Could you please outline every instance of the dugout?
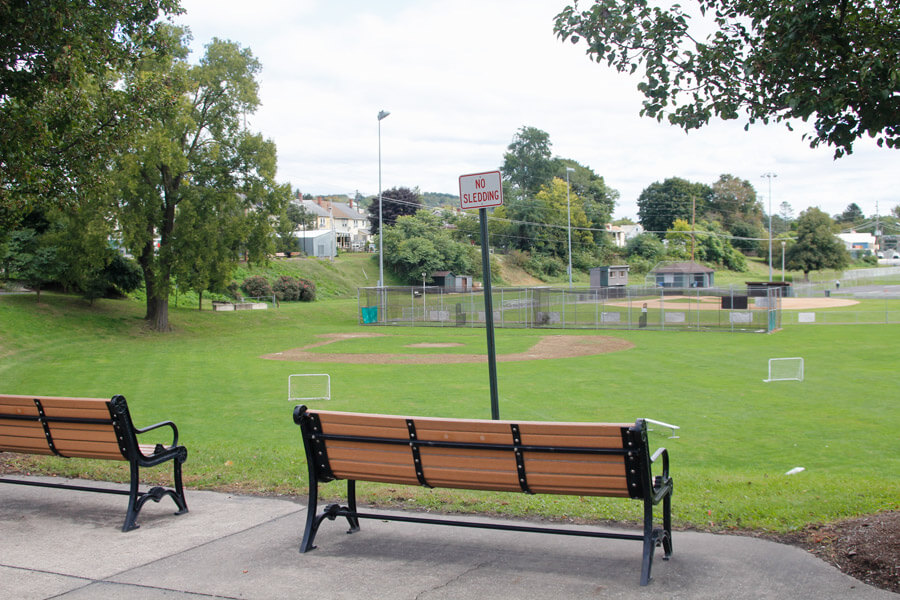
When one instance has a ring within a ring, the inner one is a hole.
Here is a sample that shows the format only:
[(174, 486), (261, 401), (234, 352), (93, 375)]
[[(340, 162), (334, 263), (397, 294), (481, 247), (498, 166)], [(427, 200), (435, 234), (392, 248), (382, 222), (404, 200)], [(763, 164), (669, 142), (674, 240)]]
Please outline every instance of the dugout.
[(792, 297), (792, 286), (790, 282), (745, 282), (748, 296), (753, 297), (769, 297), (771, 290), (776, 290), (780, 297)]

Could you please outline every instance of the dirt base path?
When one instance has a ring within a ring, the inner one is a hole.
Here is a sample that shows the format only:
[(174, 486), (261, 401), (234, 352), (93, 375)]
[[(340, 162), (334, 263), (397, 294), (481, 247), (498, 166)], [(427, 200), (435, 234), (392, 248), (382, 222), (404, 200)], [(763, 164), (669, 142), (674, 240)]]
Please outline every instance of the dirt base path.
[[(324, 334), (320, 336), (324, 340), (303, 347), (261, 356), (265, 359), (291, 361), (316, 362), (335, 362), (357, 364), (451, 364), (487, 362), (487, 356), (483, 354), (430, 353), (426, 354), (362, 354), (309, 352), (310, 349), (353, 338), (381, 337), (385, 334), (371, 333), (358, 334)], [(552, 335), (544, 337), (526, 352), (497, 355), (497, 362), (507, 362), (578, 357), (621, 351), (634, 347), (634, 343), (622, 339), (604, 336), (575, 336)], [(408, 347), (428, 347), (422, 344), (413, 344)]]

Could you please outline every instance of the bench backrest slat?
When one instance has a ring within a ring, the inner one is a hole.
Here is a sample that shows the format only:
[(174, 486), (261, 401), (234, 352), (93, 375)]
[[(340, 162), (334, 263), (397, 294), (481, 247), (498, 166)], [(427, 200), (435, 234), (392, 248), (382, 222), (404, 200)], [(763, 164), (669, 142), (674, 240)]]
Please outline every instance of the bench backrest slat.
[[(124, 458), (114, 427), (107, 400), (92, 398), (75, 398), (5, 395), (0, 395), (0, 450), (47, 454), (57, 453), (66, 457), (97, 458), (119, 460)], [(41, 415), (35, 400), (39, 402), (44, 415)], [(48, 445), (51, 439), (53, 443), (53, 449)]]
[[(328, 472), (323, 477), (415, 485), (426, 481), (428, 486), (503, 491), (528, 491), (542, 493), (628, 497), (635, 480), (626, 474), (626, 453), (646, 452), (645, 448), (623, 448), (632, 424), (521, 422), (428, 418), (325, 411), (310, 411), (320, 426), (318, 444), (324, 444), (322, 466)], [(410, 439), (415, 440), (422, 475), (417, 475)], [(519, 434), (518, 444), (514, 441), (513, 427)], [(520, 450), (521, 456), (517, 458), (515, 449)]]

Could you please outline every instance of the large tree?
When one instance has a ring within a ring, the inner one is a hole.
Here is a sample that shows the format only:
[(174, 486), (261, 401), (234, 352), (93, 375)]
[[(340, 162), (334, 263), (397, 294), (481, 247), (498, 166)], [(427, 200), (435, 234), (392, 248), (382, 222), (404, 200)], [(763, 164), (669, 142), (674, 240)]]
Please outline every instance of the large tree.
[(663, 9), (646, 0), (595, 0), (587, 9), (570, 4), (556, 17), (555, 30), (559, 37), (576, 43), (584, 39), (589, 57), (629, 74), (643, 67), (643, 78), (638, 87), (645, 97), (641, 114), (660, 119), (667, 117), (670, 122), (687, 130), (703, 127), (714, 117), (737, 120), (743, 112), (750, 124), (755, 122), (813, 120), (814, 133), (809, 134), (811, 147), (824, 143), (835, 147), (835, 157), (852, 152), (854, 142), (862, 136), (875, 137), (879, 145), (900, 148), (900, 97), (897, 84), (900, 61), (900, 5), (894, 0), (695, 0), (694, 4), (704, 18), (696, 20), (677, 4)]
[(504, 179), (509, 185), (512, 192), (525, 197), (531, 197), (552, 180), (558, 169), (552, 157), (549, 134), (534, 127), (524, 126), (519, 129), (504, 156), (504, 161), (501, 171)]
[(385, 251), (385, 264), (406, 283), (411, 285), (422, 282), (422, 273), (426, 273), (426, 279), (430, 279), (434, 271), (448, 270), (460, 274), (471, 274), (478, 264), (476, 257), (477, 253), (474, 247), (454, 240), (449, 232), (443, 225), (442, 219), (429, 211), (419, 211), (418, 213), (398, 217), (393, 225), (386, 224), (383, 243)]
[(661, 182), (655, 182), (643, 190), (637, 201), (639, 221), (646, 231), (656, 233), (661, 239), (667, 230), (671, 228), (676, 219), (682, 219), (690, 223), (694, 217), (694, 213), (703, 214), (709, 197), (711, 193), (710, 187), (704, 184), (690, 182), (682, 178), (674, 177)]
[(731, 231), (734, 225), (740, 223), (750, 225), (761, 226), (763, 222), (763, 204), (758, 200), (756, 191), (749, 181), (740, 179), (732, 175), (724, 174), (711, 186), (711, 193), (706, 203), (703, 215), (708, 221), (718, 221), (726, 230)]
[(244, 129), (244, 115), (253, 112), (259, 103), (256, 76), (261, 67), (250, 51), (234, 43), (213, 39), (198, 65), (188, 64), (186, 48), (176, 57), (150, 56), (134, 77), (161, 90), (147, 110), (153, 122), (118, 161), (120, 210), (118, 215), (125, 245), (137, 259), (143, 271), (147, 298), (146, 318), (154, 330), (168, 331), (168, 300), (173, 276), (177, 275), (196, 290), (222, 280), (222, 261), (233, 260), (240, 249), (252, 260), (263, 261), (273, 249), (270, 216), (282, 213), (290, 193), (289, 187), (275, 185), (276, 157), (274, 143)]
[[(565, 182), (567, 173), (572, 194), (577, 195), (581, 200), (584, 212), (590, 222), (595, 244), (604, 245), (609, 242), (609, 237), (605, 231), (605, 225), (610, 222), (619, 195), (618, 191), (607, 186), (603, 177), (596, 175), (590, 167), (583, 166), (571, 159), (558, 159), (556, 176)], [(570, 173), (567, 169), (573, 169)]]
[(835, 236), (835, 225), (833, 219), (818, 208), (813, 207), (806, 210), (797, 218), (797, 235), (796, 242), (789, 246), (785, 256), (787, 269), (802, 271), (807, 281), (810, 271), (825, 269), (844, 269), (849, 263), (850, 257), (842, 242)]
[(0, 177), (0, 229), (11, 228), (38, 203), (74, 204), (73, 191), (102, 186), (109, 167), (103, 157), (112, 154), (126, 135), (142, 125), (141, 110), (155, 90), (150, 87), (126, 85), (122, 78), (147, 54), (166, 55), (170, 39), (159, 17), (180, 12), (178, 0), (0, 0)]

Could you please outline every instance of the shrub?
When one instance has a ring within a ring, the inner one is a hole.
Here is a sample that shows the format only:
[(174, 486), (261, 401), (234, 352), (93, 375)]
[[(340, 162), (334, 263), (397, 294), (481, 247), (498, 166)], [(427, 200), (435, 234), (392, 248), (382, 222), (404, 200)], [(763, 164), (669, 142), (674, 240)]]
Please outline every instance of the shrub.
[(299, 287), (299, 301), (310, 302), (315, 301), (316, 297), (316, 287), (313, 282), (302, 278), (298, 279)]
[(533, 254), (527, 262), (526, 271), (533, 276), (542, 279), (555, 277), (566, 272), (566, 267), (560, 259), (549, 255)]
[(248, 297), (256, 297), (271, 296), (273, 292), (272, 288), (268, 281), (265, 277), (257, 275), (246, 278), (241, 284), (241, 288)]
[(510, 265), (524, 270), (530, 257), (528, 252), (516, 249), (508, 251), (506, 262)]
[(301, 292), (301, 285), (299, 280), (291, 276), (283, 275), (276, 280), (272, 286), (276, 297), (280, 301), (296, 301), (300, 300)]

